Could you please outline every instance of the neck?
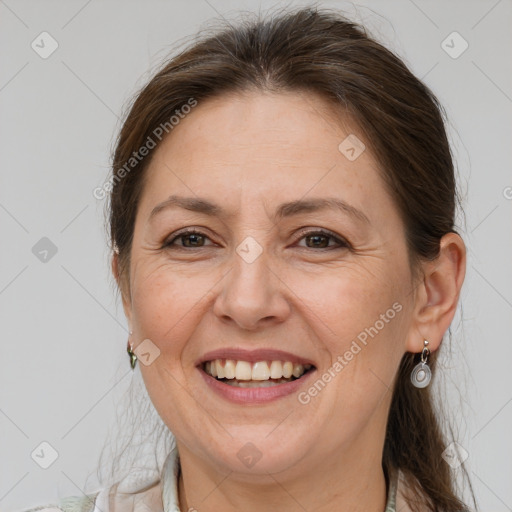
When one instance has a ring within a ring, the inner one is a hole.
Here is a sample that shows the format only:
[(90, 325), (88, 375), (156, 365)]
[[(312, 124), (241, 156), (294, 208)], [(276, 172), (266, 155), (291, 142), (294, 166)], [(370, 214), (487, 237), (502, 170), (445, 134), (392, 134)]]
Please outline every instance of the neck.
[(204, 512), (221, 510), (228, 512), (244, 511), (253, 512), (272, 509), (284, 512), (302, 512), (306, 510), (315, 510), (315, 512), (384, 512), (387, 496), (386, 482), (380, 459), (359, 450), (352, 450), (353, 454), (335, 454), (328, 460), (324, 459), (315, 466), (308, 461), (305, 465), (308, 469), (306, 474), (287, 472), (287, 473), (260, 475), (249, 483), (232, 472), (221, 476), (214, 468), (208, 467), (184, 446), (179, 445), (181, 468), (179, 482), (179, 505), (182, 512), (197, 510)]

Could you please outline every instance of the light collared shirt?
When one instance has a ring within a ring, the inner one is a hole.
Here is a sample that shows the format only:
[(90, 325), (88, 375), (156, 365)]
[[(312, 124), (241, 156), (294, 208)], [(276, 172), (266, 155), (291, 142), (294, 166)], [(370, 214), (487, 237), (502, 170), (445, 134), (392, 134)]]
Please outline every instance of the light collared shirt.
[[(22, 512), (56, 512), (60, 510), (64, 512), (195, 512), (194, 508), (184, 511), (180, 510), (178, 499), (178, 481), (180, 469), (179, 455), (176, 446), (168, 455), (164, 463), (161, 478), (156, 482), (152, 483), (136, 493), (128, 494), (119, 490), (119, 484), (102, 490), (98, 492), (80, 497), (65, 497), (56, 505), (49, 505), (28, 509)], [(396, 507), (398, 476), (398, 472), (394, 472), (390, 477), (387, 502), (384, 512), (396, 512)]]

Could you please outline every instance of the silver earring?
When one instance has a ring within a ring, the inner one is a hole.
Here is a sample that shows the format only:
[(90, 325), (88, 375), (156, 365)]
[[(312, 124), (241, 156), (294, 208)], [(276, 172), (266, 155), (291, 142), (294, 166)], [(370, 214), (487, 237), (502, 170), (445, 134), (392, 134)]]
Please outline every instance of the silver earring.
[(411, 381), (414, 386), (418, 388), (425, 388), (430, 383), (432, 374), (430, 369), (427, 363), (428, 356), (430, 355), (430, 350), (428, 347), (429, 342), (426, 340), (424, 340), (424, 346), (421, 355), (420, 363), (415, 366), (411, 373)]

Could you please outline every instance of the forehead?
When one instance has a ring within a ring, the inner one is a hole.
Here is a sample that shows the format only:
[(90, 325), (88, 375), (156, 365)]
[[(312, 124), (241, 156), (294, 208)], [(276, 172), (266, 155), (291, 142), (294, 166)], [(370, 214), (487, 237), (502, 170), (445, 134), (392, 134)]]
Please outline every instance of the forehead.
[(164, 140), (161, 149), (175, 150), (184, 144), (189, 148), (194, 147), (195, 151), (189, 155), (190, 159), (210, 152), (230, 154), (236, 152), (238, 156), (242, 154), (258, 156), (263, 146), (267, 151), (262, 157), (268, 159), (269, 155), (277, 154), (282, 157), (296, 158), (299, 152), (303, 156), (306, 151), (314, 157), (331, 149), (337, 149), (338, 144), (332, 145), (357, 129), (355, 121), (347, 112), (343, 113), (342, 108), (311, 92), (303, 91), (272, 93), (257, 91), (244, 91), (219, 96), (203, 101), (173, 129), (172, 133)]
[[(174, 127), (172, 131), (157, 148), (148, 169), (143, 203), (146, 208), (172, 194), (181, 193), (185, 195), (212, 196), (222, 203), (236, 206), (242, 199), (263, 202), (268, 205), (274, 201), (295, 200), (309, 194), (314, 196), (325, 195), (349, 198), (362, 209), (368, 208), (378, 195), (387, 195), (378, 166), (361, 131), (353, 120), (318, 95), (302, 91), (275, 94), (251, 91), (220, 96), (201, 102)], [(367, 146), (361, 153), (362, 146), (354, 147), (359, 154), (355, 159), (347, 158), (346, 147), (358, 140)]]

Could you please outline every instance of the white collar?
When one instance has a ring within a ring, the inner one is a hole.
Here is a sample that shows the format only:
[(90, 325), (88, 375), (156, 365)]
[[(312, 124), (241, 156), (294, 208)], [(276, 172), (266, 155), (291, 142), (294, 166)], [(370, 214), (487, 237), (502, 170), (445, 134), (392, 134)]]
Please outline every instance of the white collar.
[(179, 456), (177, 447), (174, 447), (168, 455), (164, 463), (162, 474), (162, 499), (164, 512), (180, 512), (178, 500), (178, 480), (180, 464), (179, 461)]

